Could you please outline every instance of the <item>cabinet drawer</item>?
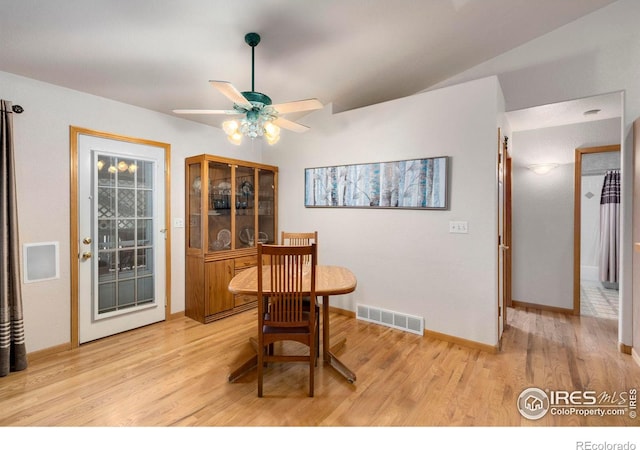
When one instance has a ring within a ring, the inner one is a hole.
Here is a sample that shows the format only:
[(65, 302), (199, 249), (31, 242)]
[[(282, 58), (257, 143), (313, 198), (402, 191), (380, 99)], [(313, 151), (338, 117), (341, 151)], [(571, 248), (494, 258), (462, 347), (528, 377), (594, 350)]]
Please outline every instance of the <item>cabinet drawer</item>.
[(252, 295), (240, 294), (238, 294), (234, 296), (234, 304), (236, 307), (247, 304), (248, 303), (255, 302), (257, 298), (256, 296)]
[[(257, 265), (257, 256), (251, 256), (247, 257), (235, 258), (235, 275), (237, 275), (248, 268), (253, 267)], [(257, 297), (253, 295), (238, 294), (234, 296), (234, 305), (237, 307), (248, 303), (255, 302)]]
[(238, 271), (240, 271), (249, 267), (256, 266), (257, 264), (257, 256), (245, 256), (247, 257), (243, 257), (235, 258), (235, 265), (236, 275)]

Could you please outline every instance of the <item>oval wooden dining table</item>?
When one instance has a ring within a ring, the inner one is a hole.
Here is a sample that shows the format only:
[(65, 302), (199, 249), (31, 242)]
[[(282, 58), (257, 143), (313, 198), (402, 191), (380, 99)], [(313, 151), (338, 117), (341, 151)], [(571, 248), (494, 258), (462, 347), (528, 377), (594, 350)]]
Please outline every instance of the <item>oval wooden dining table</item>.
[[(350, 384), (356, 381), (356, 374), (339, 360), (333, 353), (330, 342), (329, 298), (333, 295), (339, 295), (351, 293), (356, 289), (357, 281), (355, 275), (348, 269), (340, 266), (316, 265), (316, 296), (322, 296), (322, 327), (323, 341), (322, 350), (324, 363), (332, 367), (345, 377)], [(228, 287), (229, 291), (235, 294), (257, 295), (258, 266), (243, 270), (232, 279)], [(232, 382), (257, 365), (257, 353), (229, 374), (228, 381)], [(269, 266), (263, 266), (263, 292), (268, 294), (270, 287)], [(303, 281), (303, 289), (306, 293), (310, 293), (310, 279), (305, 277)]]

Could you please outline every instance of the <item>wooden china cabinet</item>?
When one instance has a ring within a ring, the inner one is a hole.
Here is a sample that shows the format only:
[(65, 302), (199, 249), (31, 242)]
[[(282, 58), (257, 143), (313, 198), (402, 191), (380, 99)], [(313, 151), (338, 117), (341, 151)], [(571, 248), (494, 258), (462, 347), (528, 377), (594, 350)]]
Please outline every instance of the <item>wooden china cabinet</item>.
[(253, 296), (233, 295), (228, 290), (228, 285), (235, 274), (257, 264), (257, 242), (277, 244), (277, 193), (278, 167), (209, 155), (201, 155), (186, 158), (186, 240), (185, 315), (204, 324), (255, 307), (257, 299)]

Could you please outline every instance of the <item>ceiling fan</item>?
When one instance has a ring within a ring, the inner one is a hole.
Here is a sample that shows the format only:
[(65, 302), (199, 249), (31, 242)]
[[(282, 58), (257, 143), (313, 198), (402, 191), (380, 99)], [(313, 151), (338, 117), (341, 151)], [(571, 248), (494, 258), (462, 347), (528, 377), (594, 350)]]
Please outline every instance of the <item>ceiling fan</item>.
[(176, 109), (172, 111), (177, 114), (207, 114), (237, 116), (239, 118), (223, 122), (223, 129), (232, 143), (239, 145), (242, 140), (242, 136), (253, 138), (263, 136), (271, 146), (279, 140), (280, 128), (298, 132), (308, 131), (309, 127), (281, 117), (290, 113), (321, 109), (323, 105), (319, 100), (314, 98), (273, 105), (271, 99), (265, 94), (255, 91), (254, 80), (255, 48), (260, 41), (260, 35), (256, 33), (247, 33), (244, 40), (252, 49), (252, 78), (251, 91), (240, 92), (229, 82), (211, 80), (210, 84), (233, 102), (233, 109), (225, 110), (210, 110)]

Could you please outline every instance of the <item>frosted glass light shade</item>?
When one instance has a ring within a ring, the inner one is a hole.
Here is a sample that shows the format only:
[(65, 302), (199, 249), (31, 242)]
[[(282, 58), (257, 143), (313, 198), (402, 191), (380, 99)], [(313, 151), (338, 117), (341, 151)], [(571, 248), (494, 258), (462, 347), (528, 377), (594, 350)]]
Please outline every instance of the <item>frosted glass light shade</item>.
[(543, 164), (533, 164), (528, 166), (528, 168), (537, 174), (542, 175), (548, 174), (548, 173), (559, 165), (560, 164), (552, 163), (545, 163)]

